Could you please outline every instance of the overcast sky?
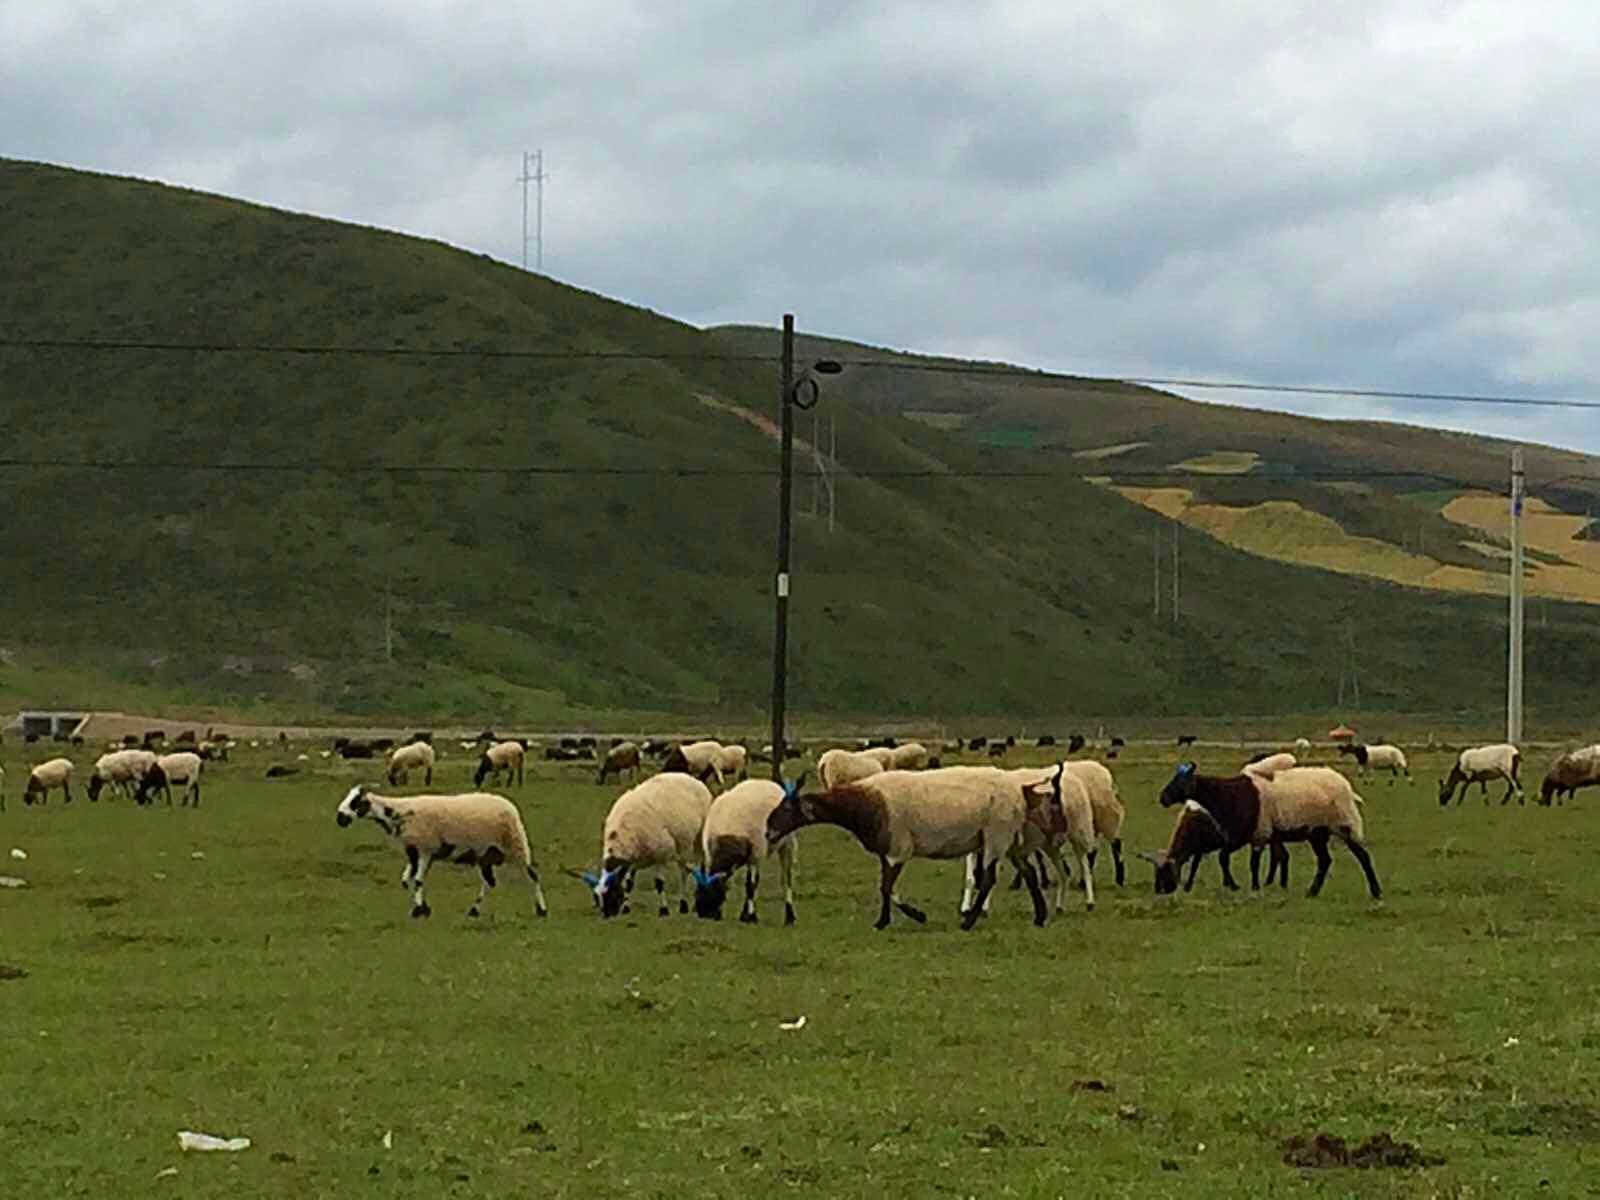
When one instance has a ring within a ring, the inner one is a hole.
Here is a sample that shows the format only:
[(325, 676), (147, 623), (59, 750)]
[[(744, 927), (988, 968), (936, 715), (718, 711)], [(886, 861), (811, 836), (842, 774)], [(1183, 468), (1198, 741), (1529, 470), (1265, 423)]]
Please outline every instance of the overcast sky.
[[(318, 214), (404, 230), (520, 262), (522, 150), (545, 150), (545, 268), (556, 277), (696, 323), (773, 322), (790, 309), (805, 329), (883, 344), (1094, 374), (1164, 375), (1600, 399), (1600, 11), (1591, 0), (1307, 0), (962, 3), (540, 0), (515, 6), (489, 0), (205, 0), (0, 0), (0, 154), (149, 177)], [(1303, 412), (1386, 415), (1600, 450), (1600, 412), (1281, 401)]]

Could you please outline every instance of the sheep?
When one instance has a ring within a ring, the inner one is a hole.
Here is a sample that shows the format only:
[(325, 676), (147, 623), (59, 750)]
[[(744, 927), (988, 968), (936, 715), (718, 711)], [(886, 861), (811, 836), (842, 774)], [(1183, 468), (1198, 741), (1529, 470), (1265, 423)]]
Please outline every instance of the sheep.
[[(1176, 891), (1178, 873), (1186, 859), (1194, 865), (1213, 848), (1220, 852), (1226, 886), (1237, 891), (1228, 867), (1228, 855), (1248, 842), (1251, 846), (1252, 888), (1258, 887), (1259, 856), (1263, 846), (1271, 849), (1275, 865), (1282, 865), (1287, 884), (1286, 842), (1310, 840), (1319, 866), (1307, 896), (1318, 896), (1331, 864), (1327, 841), (1337, 835), (1363, 868), (1373, 900), (1381, 898), (1381, 888), (1365, 845), (1361, 800), (1345, 778), (1330, 768), (1293, 768), (1272, 774), (1246, 772), (1230, 780), (1200, 775), (1192, 762), (1184, 762), (1161, 793), (1163, 806), (1183, 805), (1167, 851), (1161, 856), (1143, 854), (1156, 865), (1156, 892), (1163, 894)], [(1194, 868), (1192, 864), (1186, 890), (1193, 886)]]
[(1296, 738), (1294, 745), (1294, 752), (1298, 755), (1302, 757), (1310, 754), (1312, 746), (1309, 740), (1303, 736)]
[(485, 792), (454, 795), (426, 794), (402, 798), (379, 795), (360, 783), (350, 789), (336, 811), (336, 824), (345, 828), (358, 818), (368, 817), (404, 848), (407, 861), (401, 884), (411, 891), (411, 917), (424, 919), (432, 914), (422, 891), (427, 868), (441, 860), (479, 868), (481, 879), (479, 893), (466, 914), (477, 918), (489, 890), (496, 886), (493, 868), (508, 862), (523, 868), (532, 885), (536, 915), (542, 918), (548, 913), (539, 873), (520, 814), (509, 799)]
[(1371, 744), (1354, 743), (1338, 746), (1338, 754), (1347, 754), (1354, 758), (1362, 774), (1366, 773), (1369, 768), (1390, 771), (1390, 785), (1402, 772), (1408, 780), (1412, 780), (1405, 754), (1398, 747), (1388, 744)]
[(833, 749), (825, 752), (818, 758), (816, 766), (818, 776), (825, 788), (831, 790), (842, 785), (856, 782), (881, 772), (885, 769), (877, 758), (867, 754), (841, 749)]
[(612, 805), (604, 822), (600, 874), (582, 876), (591, 886), (602, 917), (614, 917), (621, 911), (631, 878), (640, 868), (655, 867), (659, 916), (669, 915), (660, 867), (671, 862), (679, 868), (679, 913), (688, 913), (687, 886), (692, 868), (702, 865), (700, 837), (712, 796), (704, 782), (681, 772), (664, 771), (626, 790)]
[(140, 802), (145, 802), (145, 797), (156, 791), (164, 791), (169, 805), (173, 803), (172, 784), (183, 785), (184, 791), (180, 804), (199, 808), (201, 796), (200, 790), (203, 761), (198, 754), (191, 752), (176, 752), (158, 757), (141, 782), (139, 793)]
[(603, 785), (608, 775), (615, 774), (620, 781), (625, 771), (631, 771), (636, 777), (642, 766), (640, 749), (637, 743), (630, 741), (624, 741), (610, 747), (600, 766), (596, 782)]
[(70, 803), (72, 799), (70, 788), (71, 778), (75, 768), (70, 758), (58, 757), (32, 767), (24, 790), (23, 801), (27, 807), (35, 803), (44, 804), (47, 800), (49, 791), (57, 787), (61, 788), (65, 802)]
[(766, 838), (766, 818), (784, 797), (781, 785), (765, 780), (744, 780), (713, 800), (706, 814), (701, 837), (704, 866), (691, 869), (695, 884), (695, 912), (700, 918), (720, 920), (730, 880), (739, 867), (745, 868), (745, 896), (739, 919), (744, 924), (758, 921), (755, 900), (762, 862), (773, 852), (778, 856), (785, 900), (785, 926), (793, 926), (796, 921), (793, 891), (793, 874), (798, 834), (793, 834), (770, 847)]
[(388, 759), (387, 779), (390, 786), (398, 786), (406, 783), (410, 771), (420, 769), (424, 772), (424, 786), (431, 785), (436, 756), (434, 748), (427, 741), (413, 741), (394, 750)]
[[(1092, 872), (1092, 856), (1096, 841), (1095, 814), (1088, 787), (1082, 775), (1072, 769), (1074, 764), (1062, 763), (1053, 768), (1018, 768), (1006, 772), (1022, 786), (1047, 785), (1050, 789), (1050, 803), (1038, 809), (1023, 826), (1021, 845), (1025, 858), (1039, 862), (1039, 871), (1042, 877), (1044, 859), (1048, 858), (1056, 868), (1055, 913), (1063, 913), (1066, 881), (1069, 873), (1061, 857), (1062, 844), (1070, 845), (1075, 853), (1085, 893), (1086, 909), (1092, 912), (1095, 906)], [(976, 854), (968, 854), (962, 905), (963, 912), (970, 906), (975, 890)], [(1014, 891), (1022, 885), (1024, 878), (1019, 869), (1012, 885)]]
[(742, 745), (720, 745), (715, 760), (720, 782), (730, 778), (743, 782), (747, 775), (747, 749)]
[(1249, 759), (1242, 768), (1243, 773), (1258, 774), (1269, 777), (1277, 772), (1293, 768), (1298, 764), (1294, 754), (1286, 752), (1263, 752)]
[(1594, 745), (1563, 754), (1552, 764), (1541, 785), (1540, 803), (1548, 807), (1552, 802), (1552, 797), (1573, 796), (1578, 788), (1600, 784), (1600, 745)]
[(1049, 785), (1024, 785), (1008, 771), (985, 767), (954, 767), (931, 771), (885, 771), (817, 793), (801, 793), (805, 776), (784, 786), (784, 798), (767, 818), (766, 838), (773, 845), (802, 827), (819, 823), (835, 824), (849, 831), (880, 863), (880, 912), (874, 928), (887, 928), (893, 906), (920, 925), (927, 914), (898, 898), (894, 887), (906, 863), (915, 858), (950, 859), (976, 853), (977, 894), (961, 914), (962, 929), (973, 928), (993, 887), (998, 858), (1008, 856), (1023, 874), (1034, 903), (1034, 924), (1043, 926), (1049, 915), (1036, 873), (1022, 848), (1023, 824), (1049, 794)]
[(716, 741), (707, 739), (684, 744), (674, 745), (663, 761), (661, 772), (686, 774), (703, 782), (714, 775), (719, 785), (724, 782), (720, 764), (723, 747)]
[(134, 796), (141, 803), (147, 803), (142, 787), (139, 793), (134, 792), (135, 785), (142, 785), (145, 775), (155, 766), (157, 756), (151, 751), (140, 749), (128, 749), (104, 754), (97, 760), (87, 788), (88, 799), (96, 802), (105, 785), (110, 784), (127, 795)]
[(899, 770), (918, 770), (926, 768), (929, 764), (929, 751), (920, 743), (913, 742), (900, 745), (891, 749), (891, 757), (886, 769)]
[(1487, 781), (1500, 778), (1507, 780), (1507, 788), (1501, 804), (1506, 804), (1515, 792), (1520, 805), (1525, 803), (1518, 775), (1521, 757), (1517, 748), (1509, 742), (1462, 750), (1448, 777), (1439, 783), (1439, 804), (1446, 807), (1459, 784), (1462, 789), (1458, 804), (1465, 799), (1467, 788), (1474, 782), (1478, 783), (1486, 806), (1488, 802)]
[(1102, 764), (1087, 760), (1064, 762), (1067, 773), (1076, 776), (1086, 788), (1091, 805), (1095, 839), (1088, 854), (1087, 862), (1091, 873), (1095, 865), (1099, 841), (1109, 844), (1113, 859), (1115, 884), (1119, 887), (1124, 886), (1125, 876), (1121, 834), (1125, 812), (1111, 771)]
[(486, 779), (493, 775), (498, 779), (501, 772), (505, 772), (508, 786), (513, 779), (519, 787), (524, 781), (524, 768), (525, 748), (520, 741), (507, 740), (492, 744), (483, 752), (473, 778), (474, 787), (481, 787)]

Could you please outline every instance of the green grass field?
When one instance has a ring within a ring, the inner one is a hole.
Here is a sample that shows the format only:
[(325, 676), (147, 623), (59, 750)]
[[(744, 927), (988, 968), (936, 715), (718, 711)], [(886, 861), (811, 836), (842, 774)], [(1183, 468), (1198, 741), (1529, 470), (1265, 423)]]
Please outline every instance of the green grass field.
[[(507, 879), (476, 923), (462, 916), (477, 887), (470, 871), (439, 868), (430, 876), (431, 921), (408, 920), (399, 853), (368, 823), (340, 831), (332, 811), (357, 771), (313, 758), (316, 773), (266, 782), (264, 749), (213, 773), (201, 810), (138, 810), (126, 802), (21, 808), (21, 746), (7, 744), (8, 810), (0, 819), (0, 848), (29, 854), (0, 864), (31, 886), (0, 892), (0, 1026), (6, 1030), (0, 1132), (7, 1195), (347, 1195), (958, 1196), (1593, 1195), (1600, 1124), (1600, 984), (1592, 967), (1600, 915), (1589, 899), (1591, 805), (1438, 808), (1433, 794), (1442, 754), (1423, 757), (1415, 785), (1365, 784), (1370, 840), (1387, 898), (1370, 905), (1354, 862), (1341, 853), (1321, 899), (1304, 898), (1312, 857), (1298, 847), (1289, 894), (1224, 896), (1211, 863), (1192, 894), (1157, 901), (1140, 861), (1119, 892), (1102, 857), (1099, 911), (1070, 910), (1036, 931), (1021, 896), (1000, 894), (994, 914), (970, 935), (957, 930), (958, 864), (913, 863), (901, 891), (930, 909), (930, 924), (874, 931), (876, 864), (842, 833), (823, 828), (801, 838), (797, 928), (783, 929), (774, 869), (757, 928), (642, 912), (602, 926), (581, 886), (557, 869), (591, 862), (613, 788), (575, 766), (540, 766), (515, 796), (545, 869), (552, 916), (536, 922), (527, 888)], [(1382, 1130), (1447, 1160), (1421, 1170), (1302, 1170), (1282, 1163), (1283, 1139), (1322, 1130), (1356, 1141)], [(1118, 766), (1130, 849), (1163, 844), (1171, 817), (1154, 804), (1172, 752), (1135, 746)], [(184, 1128), (255, 1139), (245, 1153), (179, 1156), (174, 1134)], [(468, 757), (456, 749), (435, 786), (463, 783)], [(1234, 768), (1243, 752), (1203, 750), (1203, 767)], [(1536, 787), (1544, 757), (1524, 767)]]

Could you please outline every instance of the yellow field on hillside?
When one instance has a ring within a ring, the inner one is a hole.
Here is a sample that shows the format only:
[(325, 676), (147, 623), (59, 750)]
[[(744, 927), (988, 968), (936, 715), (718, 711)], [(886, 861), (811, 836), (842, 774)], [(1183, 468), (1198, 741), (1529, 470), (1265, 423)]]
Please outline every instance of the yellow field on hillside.
[[(1503, 571), (1474, 569), (1447, 564), (1376, 539), (1349, 534), (1333, 520), (1288, 500), (1238, 507), (1196, 502), (1192, 490), (1179, 488), (1121, 487), (1111, 490), (1158, 513), (1205, 532), (1230, 545), (1262, 557), (1432, 589), (1505, 596), (1508, 584)], [(1565, 559), (1564, 564), (1527, 563), (1526, 595), (1600, 604), (1600, 544), (1573, 540), (1587, 519), (1562, 513), (1535, 499), (1524, 508), (1524, 545)], [(1499, 539), (1509, 538), (1509, 513), (1506, 498), (1483, 494), (1454, 498), (1441, 510), (1446, 518)], [(1494, 557), (1507, 554), (1492, 543), (1472, 541), (1462, 543)]]
[(1211, 474), (1246, 474), (1260, 462), (1259, 455), (1254, 452), (1225, 450), (1217, 450), (1172, 465), (1174, 469)]

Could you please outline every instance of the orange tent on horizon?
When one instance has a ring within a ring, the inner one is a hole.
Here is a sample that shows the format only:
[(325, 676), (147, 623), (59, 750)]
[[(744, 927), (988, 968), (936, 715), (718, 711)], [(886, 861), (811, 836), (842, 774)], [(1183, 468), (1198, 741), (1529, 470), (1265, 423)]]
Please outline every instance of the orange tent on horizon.
[(1328, 736), (1330, 740), (1337, 741), (1349, 741), (1354, 739), (1356, 735), (1356, 731), (1342, 724), (1329, 731)]

